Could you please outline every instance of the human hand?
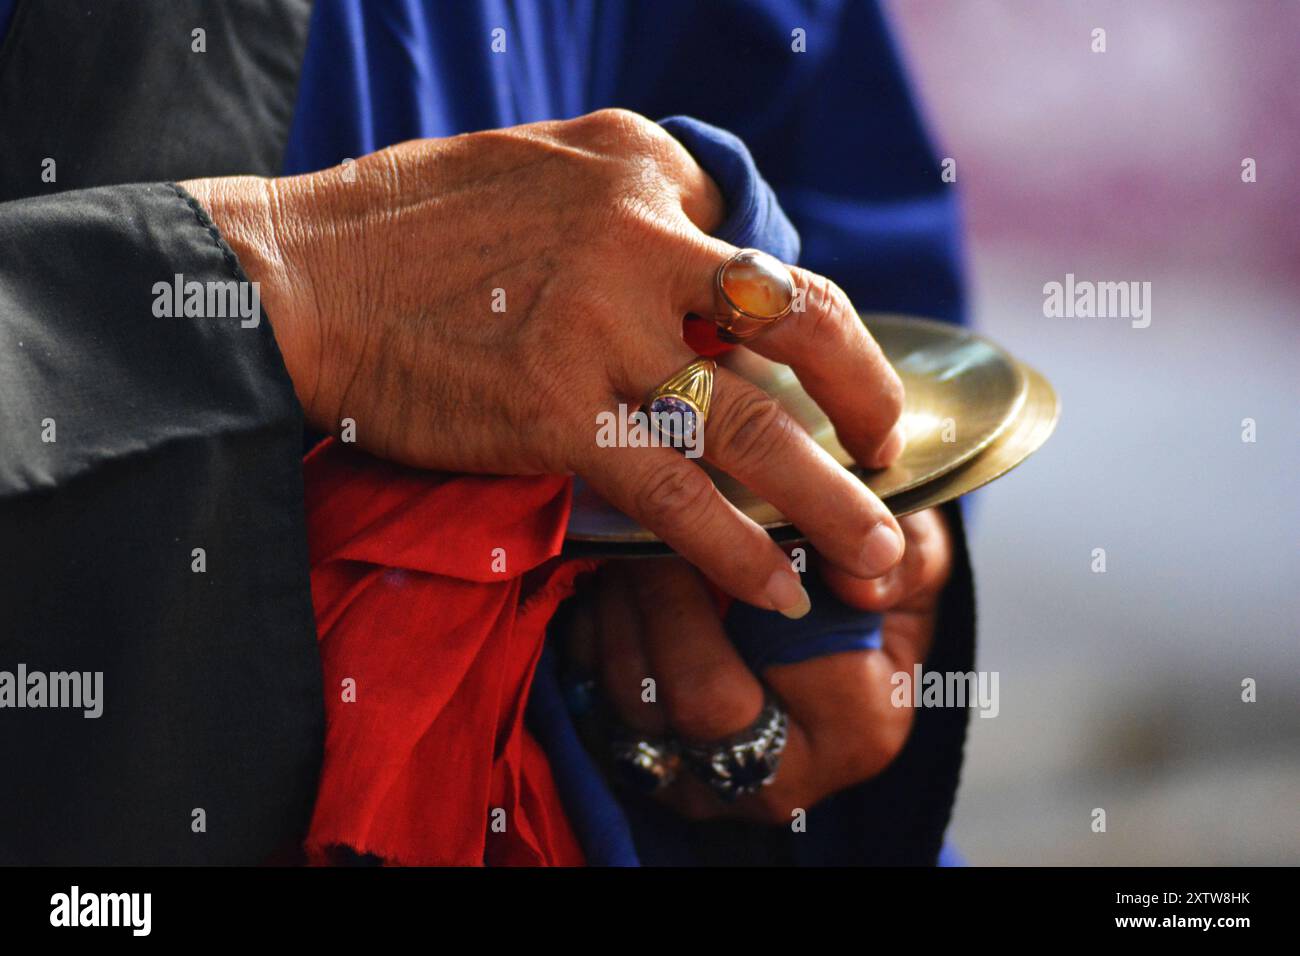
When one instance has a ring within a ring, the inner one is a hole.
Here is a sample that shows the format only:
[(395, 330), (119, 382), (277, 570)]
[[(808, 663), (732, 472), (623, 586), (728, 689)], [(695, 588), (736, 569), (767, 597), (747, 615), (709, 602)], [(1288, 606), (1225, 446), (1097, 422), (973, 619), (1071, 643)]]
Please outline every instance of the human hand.
[[(656, 125), (627, 111), (605, 110), (577, 119), (398, 144), (336, 169), (284, 179), (234, 177), (182, 183), (208, 211), (260, 292), (308, 422), (332, 433), (351, 418), (357, 444), (379, 456), (423, 468), (496, 474), (576, 473), (735, 596), (795, 616), (807, 611), (807, 597), (784, 555), (764, 531), (721, 498), (704, 471), (669, 448), (604, 448), (597, 446), (597, 415), (625, 402), (635, 409), (652, 389), (695, 357), (681, 339), (682, 316), (712, 311), (714, 272), (736, 250), (706, 235), (725, 214), (717, 188), (680, 144)], [(768, 396), (727, 369), (718, 369), (704, 456), (785, 512), (827, 559), (850, 575), (877, 576), (896, 563), (903, 548), (897, 523), (878, 499), (826, 453)], [(831, 418), (845, 447), (865, 466), (884, 466), (901, 451), (901, 384), (842, 292), (823, 276), (791, 268), (806, 308), (784, 319), (749, 347), (794, 368), (808, 391)]]
[[(881, 581), (852, 579), (830, 566), (820, 569), (830, 587), (849, 605), (883, 613), (881, 649), (848, 651), (767, 668), (761, 676), (750, 672), (724, 631), (708, 588), (691, 568), (679, 560), (608, 562), (573, 617), (568, 652), (581, 666), (596, 675), (613, 715), (634, 735), (652, 739), (672, 738), (697, 743), (721, 740), (752, 725), (763, 706), (765, 682), (789, 716), (788, 741), (773, 781), (754, 793), (726, 803), (693, 774), (684, 772), (656, 796), (690, 819), (736, 817), (763, 822), (790, 823), (792, 812), (879, 774), (902, 750), (912, 726), (913, 709), (892, 705), (893, 675), (926, 660), (933, 640), (938, 599), (948, 579), (952, 558), (951, 537), (940, 512), (926, 511), (900, 519), (908, 541), (903, 562)], [(646, 701), (643, 680), (654, 679), (655, 701)]]

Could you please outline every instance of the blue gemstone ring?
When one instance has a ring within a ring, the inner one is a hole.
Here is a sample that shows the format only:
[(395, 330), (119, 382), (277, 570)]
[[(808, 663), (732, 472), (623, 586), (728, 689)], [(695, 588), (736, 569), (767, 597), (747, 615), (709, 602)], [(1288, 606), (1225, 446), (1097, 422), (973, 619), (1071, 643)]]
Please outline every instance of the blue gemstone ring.
[(787, 713), (769, 694), (765, 696), (764, 704), (757, 719), (747, 728), (725, 739), (703, 743), (683, 742), (682, 749), (684, 760), (693, 772), (727, 802), (755, 792), (773, 782), (789, 737), (789, 721)]
[(693, 449), (698, 447), (711, 402), (716, 364), (712, 359), (698, 358), (654, 389), (647, 404), (648, 417), (652, 427), (665, 443), (673, 447)]

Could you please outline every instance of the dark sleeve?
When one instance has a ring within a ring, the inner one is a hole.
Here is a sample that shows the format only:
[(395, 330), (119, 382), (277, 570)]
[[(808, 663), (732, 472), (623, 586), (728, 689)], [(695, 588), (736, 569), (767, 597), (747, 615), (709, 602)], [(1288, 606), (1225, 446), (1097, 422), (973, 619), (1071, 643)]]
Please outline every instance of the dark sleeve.
[(181, 280), (223, 284), (247, 280), (235, 257), (196, 203), (175, 185), (153, 184), (87, 189), (0, 204), (0, 768), (0, 863), (259, 863), (307, 826), (321, 752), (321, 688), (308, 581), (300, 464), (302, 417), (267, 319), (166, 316), (155, 286)]

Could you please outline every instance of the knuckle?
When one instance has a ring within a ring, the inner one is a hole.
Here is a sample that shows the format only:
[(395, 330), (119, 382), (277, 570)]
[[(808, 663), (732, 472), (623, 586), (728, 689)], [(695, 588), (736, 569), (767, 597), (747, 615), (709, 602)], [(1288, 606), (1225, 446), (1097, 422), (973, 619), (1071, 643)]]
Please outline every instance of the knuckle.
[(723, 456), (739, 470), (746, 471), (770, 464), (772, 458), (793, 440), (792, 421), (783, 411), (776, 400), (762, 393), (747, 393), (734, 401), (727, 415), (723, 416), (723, 433), (720, 437)]
[(671, 528), (688, 527), (705, 511), (714, 492), (712, 483), (702, 469), (686, 466), (655, 469), (641, 481), (636, 500), (640, 518), (651, 527)]
[(588, 136), (596, 143), (606, 149), (619, 152), (644, 152), (662, 133), (659, 127), (647, 118), (631, 110), (615, 107), (596, 110), (571, 121), (572, 127), (578, 134)]
[(574, 121), (580, 138), (589, 138), (618, 168), (618, 176), (626, 189), (629, 177), (637, 191), (653, 196), (669, 181), (680, 177), (683, 166), (695, 162), (682, 144), (658, 124), (635, 112), (620, 108), (606, 108), (586, 115)]
[(699, 668), (676, 676), (671, 684), (664, 687), (665, 701), (669, 722), (680, 735), (688, 740), (707, 741), (723, 738), (752, 722), (756, 714), (756, 708), (726, 675), (713, 669)]
[(637, 130), (651, 123), (644, 116), (632, 110), (621, 107), (605, 107), (591, 112), (579, 119), (598, 128), (617, 132)]
[(806, 298), (814, 313), (811, 333), (828, 348), (847, 345), (850, 321), (857, 322), (857, 315), (846, 293), (831, 280), (821, 274), (800, 270), (806, 286)]

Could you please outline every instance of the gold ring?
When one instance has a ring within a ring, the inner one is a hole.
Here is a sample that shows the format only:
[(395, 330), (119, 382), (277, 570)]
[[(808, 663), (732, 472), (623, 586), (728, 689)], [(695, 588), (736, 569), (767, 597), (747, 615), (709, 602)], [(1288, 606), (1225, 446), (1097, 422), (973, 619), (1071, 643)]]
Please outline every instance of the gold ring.
[(647, 409), (652, 427), (674, 447), (695, 448), (708, 415), (712, 397), (715, 362), (707, 358), (698, 358), (657, 386), (651, 393)]
[(715, 277), (715, 313), (713, 317), (718, 327), (718, 338), (734, 343), (752, 338), (784, 317), (791, 311), (794, 301), (794, 281), (788, 269), (775, 257), (756, 249), (742, 249), (721, 264)]

